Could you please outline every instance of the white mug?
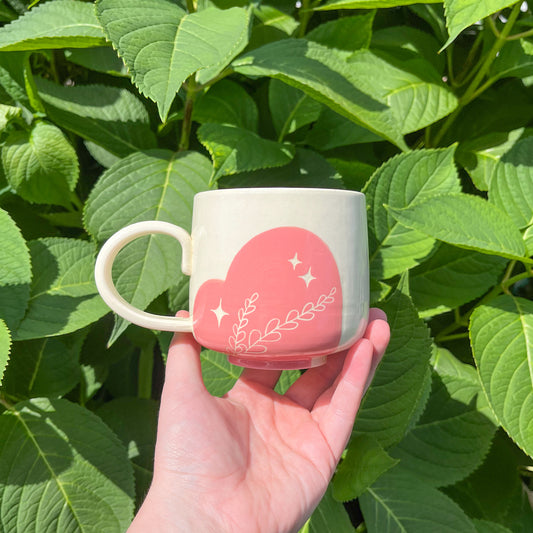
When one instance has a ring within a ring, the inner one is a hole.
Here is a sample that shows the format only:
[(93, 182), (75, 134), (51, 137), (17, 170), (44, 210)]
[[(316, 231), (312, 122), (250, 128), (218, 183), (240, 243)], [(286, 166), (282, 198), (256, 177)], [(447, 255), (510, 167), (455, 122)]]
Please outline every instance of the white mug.
[[(161, 221), (139, 222), (121, 229), (104, 244), (96, 260), (95, 281), (101, 296), (113, 311), (134, 324), (163, 331), (192, 332), (197, 341), (204, 347), (225, 353), (231, 363), (246, 367), (278, 369), (315, 367), (324, 363), (327, 355), (343, 350), (363, 335), (368, 319), (369, 295), (369, 276), (365, 196), (359, 192), (328, 189), (274, 188), (250, 188), (205, 191), (195, 195), (191, 236), (180, 227)], [(155, 233), (170, 235), (180, 242), (182, 249), (182, 272), (190, 276), (190, 318), (153, 315), (133, 307), (118, 294), (111, 277), (112, 264), (117, 254), (127, 243), (141, 236)]]

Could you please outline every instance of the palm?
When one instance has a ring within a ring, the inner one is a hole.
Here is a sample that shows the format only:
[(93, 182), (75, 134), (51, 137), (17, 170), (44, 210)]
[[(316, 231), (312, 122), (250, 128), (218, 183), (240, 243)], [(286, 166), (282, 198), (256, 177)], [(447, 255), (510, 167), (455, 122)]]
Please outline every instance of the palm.
[[(194, 507), (201, 505), (218, 531), (297, 531), (323, 496), (348, 438), (365, 385), (388, 342), (388, 329), (385, 321), (377, 320), (378, 326), (367, 330), (367, 338), (348, 354), (338, 354), (329, 358), (327, 365), (304, 373), (283, 396), (272, 391), (280, 372), (246, 369), (231, 391), (222, 398), (212, 397), (206, 390), (201, 380), (197, 345), (189, 338), (181, 348), (182, 354), (170, 354), (161, 407), (156, 451), (154, 479), (179, 502)], [(186, 350), (196, 353), (187, 360)], [(183, 378), (188, 375), (197, 377), (188, 381)]]

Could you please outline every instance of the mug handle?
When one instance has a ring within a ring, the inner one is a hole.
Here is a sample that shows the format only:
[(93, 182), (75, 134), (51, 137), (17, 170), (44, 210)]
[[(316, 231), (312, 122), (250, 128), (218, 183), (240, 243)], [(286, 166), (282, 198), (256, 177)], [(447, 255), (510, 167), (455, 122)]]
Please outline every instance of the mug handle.
[(97, 288), (102, 298), (109, 307), (120, 316), (135, 324), (146, 328), (164, 331), (181, 332), (192, 332), (193, 317), (186, 318), (157, 315), (145, 312), (133, 306), (121, 297), (114, 285), (112, 278), (112, 265), (119, 251), (128, 243), (139, 237), (151, 234), (165, 234), (178, 240), (182, 248), (182, 263), (181, 268), (183, 273), (190, 276), (192, 271), (192, 239), (188, 232), (178, 226), (163, 221), (143, 221), (124, 227), (107, 240), (99, 252), (95, 265), (95, 280)]

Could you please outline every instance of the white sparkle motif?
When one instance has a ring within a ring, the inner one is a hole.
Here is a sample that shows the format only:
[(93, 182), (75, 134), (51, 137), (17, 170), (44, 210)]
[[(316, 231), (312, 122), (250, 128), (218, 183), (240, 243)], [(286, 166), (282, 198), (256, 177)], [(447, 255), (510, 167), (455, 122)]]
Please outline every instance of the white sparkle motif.
[(294, 270), (298, 264), (301, 264), (301, 261), (299, 261), (297, 253), (296, 252), (293, 258), (288, 260), (292, 265)]
[(298, 277), (302, 279), (303, 279), (306, 284), (306, 287), (309, 287), (310, 282), (315, 279), (318, 279), (311, 274), (311, 269), (310, 267), (308, 271), (305, 275), (299, 276)]
[(220, 298), (219, 306), (215, 309), (211, 309), (211, 310), (216, 316), (218, 324), (218, 327), (220, 327), (221, 321), (223, 317), (229, 314), (222, 309), (221, 299)]

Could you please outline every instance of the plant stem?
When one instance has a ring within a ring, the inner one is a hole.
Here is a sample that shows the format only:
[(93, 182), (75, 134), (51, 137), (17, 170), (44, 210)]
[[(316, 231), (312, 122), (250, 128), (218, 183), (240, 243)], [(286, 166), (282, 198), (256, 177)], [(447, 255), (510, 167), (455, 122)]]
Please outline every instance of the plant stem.
[(475, 58), (478, 51), (479, 47), (483, 41), (483, 33), (484, 32), (480, 31), (477, 36), (464, 62), (463, 67), (461, 72), (455, 79), (455, 86), (461, 86), (468, 82), (471, 77), (475, 75), (477, 69), (472, 68), (472, 64)]
[(1, 189), (0, 190), (0, 198), (5, 194), (6, 194), (12, 191), (12, 189), (10, 185), (7, 185), (7, 186)]
[(144, 399), (150, 399), (152, 394), (152, 381), (154, 357), (154, 342), (149, 342), (141, 347), (138, 369), (138, 397)]
[(454, 334), (442, 336), (438, 336), (438, 341), (441, 342), (445, 342), (447, 341), (468, 338), (469, 334), (468, 332)]
[(527, 271), (512, 277), (505, 278), (497, 285), (490, 291), (474, 306), (464, 315), (463, 319), (468, 321), (471, 315), (478, 306), (486, 304), (503, 292), (510, 294), (507, 289), (514, 284), (520, 280), (533, 277), (531, 272)]
[(463, 324), (456, 321), (446, 327), (442, 330), (435, 336), (435, 340), (436, 342), (440, 342), (444, 339), (450, 339), (448, 338), (455, 336), (453, 335), (449, 335), (458, 329), (462, 327), (466, 327)]
[(30, 60), (30, 55), (31, 54), (27, 53), (24, 59), (23, 64), (23, 72), (25, 88), (30, 104), (34, 112), (40, 114), (45, 114), (45, 110), (40, 98), (38, 92), (33, 76)]
[(454, 86), (456, 82), (456, 78), (453, 71), (453, 44), (447, 48), (446, 51), (446, 60), (448, 72), (449, 81), (452, 86)]
[(487, 303), (502, 293), (511, 294), (508, 289), (514, 284), (522, 279), (533, 278), (533, 270), (526, 267), (526, 271), (511, 277), (511, 275), (517, 261), (511, 261), (508, 266), (501, 281), (496, 285), (478, 302), (463, 316), (460, 316), (457, 309), (454, 310), (455, 315), (455, 319), (453, 323), (446, 327), (436, 335), (435, 339), (438, 343), (447, 340), (451, 340), (455, 338), (460, 338), (467, 335), (462, 333), (450, 335), (455, 331), (461, 327), (468, 327), (470, 317), (476, 308)]
[(502, 283), (502, 290), (504, 290), (521, 280), (533, 277), (532, 273), (529, 271), (527, 271), (510, 278), (504, 283)]
[(196, 83), (195, 88), (195, 90), (197, 93), (219, 81), (228, 76), (234, 72), (232, 68), (230, 67), (226, 67), (225, 69), (216, 76), (207, 82), (202, 84)]
[(500, 36), (500, 31), (497, 29), (493, 16), (488, 16), (490, 17), (487, 17), (488, 24), (493, 33), (496, 38), (499, 38)]
[(4, 406), (7, 410), (11, 410), (12, 411), (14, 410), (14, 406), (11, 404), (5, 399), (4, 395), (0, 393), (0, 404)]
[(533, 35), (533, 29), (532, 29), (512, 35), (508, 37), (507, 38), (508, 41), (513, 40), (517, 40), (522, 38), (526, 38)]
[[(461, 110), (476, 97), (481, 93), (478, 90), (481, 84), (497, 55), (506, 42), (509, 34), (520, 13), (520, 8), (521, 2), (518, 2), (513, 8), (507, 22), (498, 36), (493, 45), (485, 57), (475, 76), (463, 95), (460, 97), (458, 105), (454, 112), (447, 117), (440, 130), (433, 141), (433, 146), (437, 146), (453, 123)], [(485, 90), (489, 86), (483, 86)]]
[(298, 37), (303, 38), (307, 30), (307, 26), (311, 17), (313, 13), (312, 9), (310, 9), (310, 0), (302, 0), (302, 4), (300, 8), (300, 25), (298, 29)]
[(477, 74), (466, 91), (463, 95), (460, 100), (463, 106), (470, 102), (472, 98), (499, 52), (504, 45), (510, 32), (520, 13), (520, 8), (521, 2), (518, 2), (513, 8), (507, 22), (486, 57)]
[(188, 12), (191, 13), (195, 12), (196, 10), (196, 4), (195, 0), (186, 0), (186, 4)]
[(196, 86), (195, 76), (193, 73), (187, 81), (187, 88), (185, 105), (181, 131), (181, 135), (178, 148), (178, 151), (183, 151), (188, 150), (190, 141), (190, 134), (192, 126), (192, 113), (197, 91)]

